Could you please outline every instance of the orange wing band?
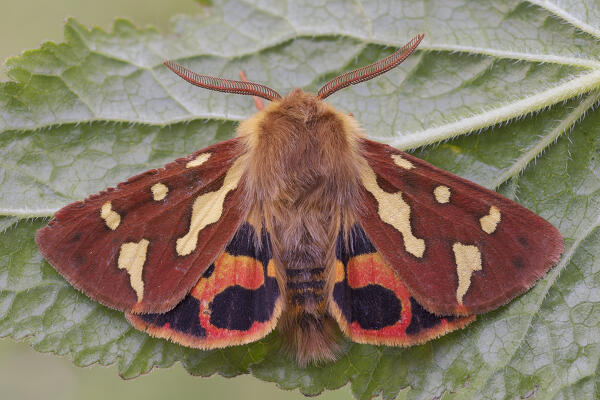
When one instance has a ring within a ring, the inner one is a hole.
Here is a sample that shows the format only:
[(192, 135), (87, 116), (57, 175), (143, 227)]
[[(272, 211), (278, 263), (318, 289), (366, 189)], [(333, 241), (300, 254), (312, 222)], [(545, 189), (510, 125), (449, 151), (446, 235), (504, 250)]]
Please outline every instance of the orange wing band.
[(282, 309), (282, 303), (272, 264), (269, 238), (266, 232), (262, 235), (261, 242), (257, 247), (255, 232), (249, 224), (245, 223), (238, 231), (226, 249), (209, 268), (184, 300), (171, 311), (163, 314), (127, 314), (128, 320), (138, 329), (146, 331), (153, 336), (169, 339), (184, 346), (205, 349), (220, 348), (248, 343), (261, 339), (274, 329)]
[(463, 327), (475, 320), (475, 316), (458, 317), (452, 316), (437, 316), (427, 311), (412, 297), (404, 284), (391, 267), (386, 264), (358, 224), (354, 227), (351, 237), (351, 243), (347, 246), (338, 245), (338, 259), (333, 297), (330, 310), (344, 333), (353, 341), (360, 343), (394, 346), (408, 346), (422, 343)]

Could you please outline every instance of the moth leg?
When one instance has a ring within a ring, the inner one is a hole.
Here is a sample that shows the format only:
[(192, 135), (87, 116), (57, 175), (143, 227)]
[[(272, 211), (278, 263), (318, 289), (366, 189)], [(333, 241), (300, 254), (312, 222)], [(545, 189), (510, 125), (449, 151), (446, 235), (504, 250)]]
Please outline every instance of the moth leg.
[[(258, 111), (260, 111), (264, 109), (264, 104), (261, 98), (260, 98), (256, 96), (252, 96), (254, 100), (255, 105)], [(239, 75), (240, 75), (241, 80), (245, 82), (249, 82), (248, 81), (245, 75), (244, 71), (240, 71)]]

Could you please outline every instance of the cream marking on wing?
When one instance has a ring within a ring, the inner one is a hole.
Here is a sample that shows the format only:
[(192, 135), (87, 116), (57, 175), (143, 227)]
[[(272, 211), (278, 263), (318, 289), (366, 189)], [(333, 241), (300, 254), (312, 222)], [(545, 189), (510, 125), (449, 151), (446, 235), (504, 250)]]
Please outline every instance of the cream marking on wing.
[(121, 221), (120, 215), (116, 212), (112, 210), (112, 205), (111, 201), (107, 201), (102, 205), (100, 214), (101, 218), (105, 221), (105, 223), (111, 230), (115, 230), (119, 225)]
[(191, 168), (200, 166), (206, 162), (211, 156), (211, 153), (203, 153), (199, 155), (194, 159), (195, 160), (190, 161), (186, 164), (186, 168)]
[(480, 223), (481, 227), (486, 233), (491, 234), (496, 230), (497, 226), (501, 220), (501, 214), (499, 209), (495, 206), (491, 206), (489, 210), (489, 214), (484, 216), (480, 218)]
[(167, 186), (161, 183), (155, 183), (151, 188), (152, 193), (154, 201), (159, 201), (164, 199), (166, 197), (169, 190)]
[(364, 186), (375, 198), (378, 204), (378, 213), (381, 220), (391, 225), (402, 234), (404, 244), (406, 251), (415, 256), (421, 258), (425, 250), (425, 243), (423, 239), (418, 238), (413, 235), (410, 220), (410, 206), (403, 200), (401, 192), (391, 193), (386, 192), (378, 186), (375, 172), (368, 166), (361, 175), (361, 179)]
[(144, 289), (144, 283), (142, 279), (142, 272), (146, 259), (149, 240), (143, 239), (138, 242), (130, 242), (122, 244), (119, 255), (118, 264), (119, 269), (125, 269), (130, 276), (130, 284), (136, 293), (138, 301), (138, 303), (142, 301)]
[(450, 189), (446, 186), (442, 185), (438, 186), (434, 189), (434, 195), (437, 202), (443, 204), (448, 203), (450, 199), (451, 193)]
[(481, 253), (477, 247), (473, 245), (465, 245), (458, 242), (454, 243), (452, 248), (454, 253), (458, 278), (458, 285), (456, 293), (457, 303), (462, 304), (462, 300), (469, 288), (471, 284), (472, 271), (478, 271), (482, 269)]
[(396, 165), (404, 169), (410, 170), (411, 169), (415, 168), (412, 162), (401, 157), (401, 155), (395, 154), (394, 153), (391, 157)]
[(187, 234), (177, 240), (176, 245), (176, 250), (179, 256), (183, 256), (187, 255), (194, 251), (197, 245), (198, 237), (199, 232), (209, 224), (217, 222), (221, 216), (223, 211), (223, 206), (226, 195), (237, 187), (243, 171), (241, 163), (241, 159), (237, 159), (227, 172), (222, 186), (216, 191), (202, 194), (196, 198), (192, 207), (192, 213), (189, 231)]

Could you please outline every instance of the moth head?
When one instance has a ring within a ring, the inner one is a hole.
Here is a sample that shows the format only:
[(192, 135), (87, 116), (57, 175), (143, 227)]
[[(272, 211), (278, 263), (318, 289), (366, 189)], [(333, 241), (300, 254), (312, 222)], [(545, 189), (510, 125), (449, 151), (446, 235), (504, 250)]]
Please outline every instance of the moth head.
[[(315, 99), (322, 100), (339, 90), (348, 86), (369, 80), (390, 70), (402, 63), (418, 47), (425, 34), (419, 34), (413, 38), (401, 48), (386, 58), (361, 68), (343, 74), (329, 81), (319, 89)], [(172, 61), (165, 61), (164, 65), (188, 82), (200, 87), (216, 91), (256, 96), (272, 101), (279, 101), (284, 98), (276, 91), (264, 85), (252, 82), (227, 79), (198, 74)], [(295, 89), (288, 96), (297, 96), (299, 89)]]

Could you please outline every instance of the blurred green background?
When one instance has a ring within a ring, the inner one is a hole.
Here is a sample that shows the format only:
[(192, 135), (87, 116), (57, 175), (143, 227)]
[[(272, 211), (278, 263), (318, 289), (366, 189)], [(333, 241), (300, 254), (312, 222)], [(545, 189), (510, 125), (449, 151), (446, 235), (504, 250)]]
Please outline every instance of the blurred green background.
[[(0, 343), (0, 398), (13, 400), (32, 399), (107, 399), (115, 400), (136, 398), (153, 399), (210, 399), (219, 397), (248, 400), (261, 399), (304, 399), (303, 395), (278, 389), (274, 384), (263, 382), (249, 376), (242, 376), (230, 379), (217, 376), (205, 378), (191, 376), (178, 364), (166, 370), (155, 369), (149, 374), (126, 382), (118, 376), (116, 366), (104, 367), (96, 365), (86, 368), (77, 368), (67, 359), (50, 354), (37, 353), (24, 342), (18, 343), (8, 338), (1, 338)], [(171, 15), (182, 13), (197, 13), (202, 11), (200, 4), (192, 0), (106, 0), (102, 1), (80, 0), (24, 0), (16, 1), (2, 0), (0, 16), (0, 59), (3, 65), (7, 57), (20, 55), (23, 50), (37, 48), (45, 41), (63, 42), (63, 23), (66, 17), (72, 16), (88, 27), (96, 25), (110, 31), (115, 17), (128, 17), (138, 26), (153, 25), (163, 32), (167, 32)], [(319, 399), (344, 399), (352, 397), (346, 387), (337, 391), (324, 393)], [(0, 81), (8, 80), (3, 66), (0, 70)]]

